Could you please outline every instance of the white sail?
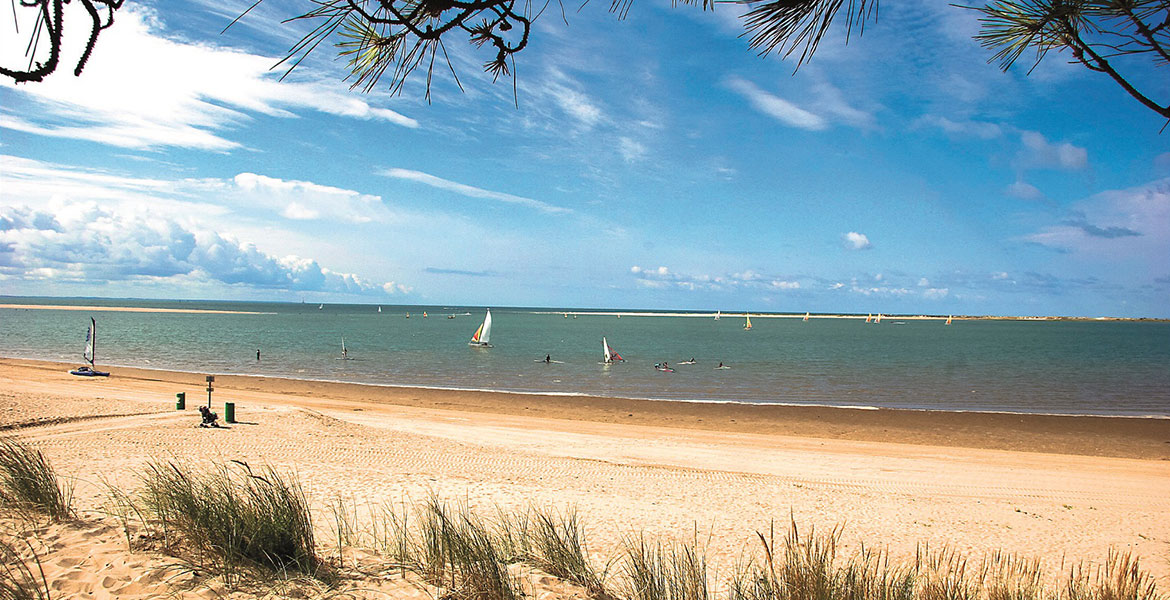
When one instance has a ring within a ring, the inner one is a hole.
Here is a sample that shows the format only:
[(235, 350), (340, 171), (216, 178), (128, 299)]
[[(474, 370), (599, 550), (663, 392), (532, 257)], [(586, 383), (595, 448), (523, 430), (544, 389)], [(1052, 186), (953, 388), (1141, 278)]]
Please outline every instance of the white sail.
[(341, 341), (341, 350), (342, 358), (344, 359), (348, 358), (348, 354), (344, 339), (342, 336)]
[(611, 352), (606, 339), (603, 335), (603, 359), (605, 363), (611, 363), (612, 361)]
[(468, 345), (490, 347), (490, 335), (492, 322), (490, 309), (487, 309), (486, 315), (484, 321), (476, 331)]
[(718, 321), (719, 320), (722, 312), (717, 310), (717, 312), (714, 318), (714, 320)]
[(96, 323), (95, 319), (91, 317), (91, 325), (87, 332), (86, 340), (87, 344), (83, 356), (86, 361), (93, 365), (95, 360), (96, 332)]

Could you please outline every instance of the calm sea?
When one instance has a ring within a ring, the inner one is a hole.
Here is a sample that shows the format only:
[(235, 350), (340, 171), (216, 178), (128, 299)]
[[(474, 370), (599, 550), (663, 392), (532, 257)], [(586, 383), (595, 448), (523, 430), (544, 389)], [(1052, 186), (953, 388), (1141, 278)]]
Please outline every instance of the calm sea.
[[(752, 313), (753, 330), (743, 330), (743, 317), (625, 316), (582, 314), (575, 318), (550, 309), (493, 308), (492, 349), (473, 349), (466, 344), (484, 317), (484, 308), (424, 306), (356, 305), (133, 300), (72, 300), (7, 297), (0, 304), (64, 304), (251, 311), (264, 314), (202, 314), (0, 309), (0, 356), (80, 362), (91, 315), (98, 320), (98, 367), (127, 366), (225, 374), (244, 374), (377, 384), (676, 400), (1041, 413), (1170, 416), (1170, 322), (956, 321), (948, 327), (941, 321), (884, 319), (881, 324), (865, 324), (863, 320), (770, 318)], [(600, 365), (602, 336), (628, 361), (614, 366)], [(673, 373), (655, 371), (653, 364), (671, 362)], [(352, 360), (340, 360), (342, 337)], [(562, 363), (544, 364), (546, 353)], [(693, 357), (697, 365), (677, 365)], [(732, 368), (715, 370), (720, 361)]]

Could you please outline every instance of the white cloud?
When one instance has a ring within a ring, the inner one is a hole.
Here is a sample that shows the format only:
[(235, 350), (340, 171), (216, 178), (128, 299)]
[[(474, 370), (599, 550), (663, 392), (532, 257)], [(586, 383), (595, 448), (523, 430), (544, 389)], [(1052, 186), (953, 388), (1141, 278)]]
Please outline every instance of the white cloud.
[(929, 299), (941, 299), (947, 297), (949, 294), (949, 288), (929, 288), (922, 293), (923, 297)]
[(672, 287), (692, 291), (725, 291), (731, 289), (753, 289), (769, 291), (787, 291), (798, 290), (802, 288), (800, 281), (767, 276), (750, 270), (721, 276), (680, 274), (672, 271), (667, 267), (645, 268), (635, 265), (630, 268), (630, 272), (637, 280), (639, 286), (661, 289)]
[(986, 140), (998, 138), (1003, 134), (1002, 129), (998, 124), (968, 120), (955, 121), (939, 115), (924, 115), (915, 122), (916, 126), (927, 126), (937, 128), (954, 137), (973, 138)]
[(583, 92), (578, 90), (576, 82), (562, 72), (554, 69), (551, 73), (550, 80), (543, 85), (542, 91), (567, 115), (576, 121), (582, 130), (589, 130), (606, 120), (605, 115), (593, 99)]
[(1086, 167), (1088, 163), (1087, 150), (1067, 142), (1052, 144), (1040, 132), (1024, 131), (1020, 134), (1023, 146), (1017, 154), (1015, 161), (1015, 166), (1020, 169), (1047, 169), (1078, 170)]
[(646, 146), (628, 137), (623, 136), (619, 138), (618, 150), (624, 160), (628, 163), (638, 162), (644, 158), (647, 152)]
[(863, 250), (872, 248), (872, 244), (866, 235), (861, 233), (851, 231), (842, 235), (842, 242), (845, 248), (853, 250)]
[(210, 45), (181, 43), (158, 36), (144, 9), (128, 6), (118, 11), (117, 25), (103, 31), (97, 48), (81, 77), (60, 74), (35, 85), (17, 85), (6, 80), (0, 81), (7, 93), (25, 95), (40, 107), (19, 117), (10, 112), (0, 113), (0, 127), (47, 136), (86, 140), (109, 145), (139, 149), (175, 147), (222, 151), (241, 147), (240, 143), (223, 134), (255, 113), (282, 118), (295, 117), (294, 110), (311, 110), (350, 118), (381, 121), (415, 129), (419, 122), (389, 109), (372, 106), (355, 94), (339, 90), (336, 82), (280, 82), (270, 68), (277, 59)]
[(1034, 186), (1024, 181), (1020, 180), (1009, 185), (1005, 191), (1010, 196), (1025, 200), (1041, 200), (1045, 198), (1044, 193)]
[(378, 170), (377, 175), (412, 181), (468, 197), (487, 199), (529, 207), (548, 213), (571, 213), (571, 210), (553, 205), (537, 200), (505, 193), (492, 191), (440, 178), (423, 172), (398, 168)]
[(1026, 241), (1095, 260), (1135, 262), (1145, 263), (1151, 273), (1164, 268), (1166, 257), (1170, 255), (1170, 177), (1129, 189), (1102, 192), (1074, 204), (1071, 216), (1024, 237)]
[(927, 287), (931, 284), (930, 283), (928, 279), (924, 277), (922, 277), (918, 282), (918, 287)]
[(753, 83), (740, 78), (730, 78), (727, 83), (730, 88), (748, 100), (755, 109), (788, 125), (798, 128), (812, 131), (825, 130), (828, 126), (828, 122), (822, 117), (807, 110), (803, 109), (788, 101), (762, 90)]
[(354, 274), (331, 271), (309, 258), (269, 255), (250, 243), (240, 241), (213, 231), (190, 228), (171, 219), (110, 210), (92, 201), (58, 202), (38, 210), (12, 206), (0, 207), (0, 278), (20, 281), (51, 280), (56, 283), (88, 283), (96, 281), (199, 281), (251, 288), (375, 295), (408, 288), (371, 282)]

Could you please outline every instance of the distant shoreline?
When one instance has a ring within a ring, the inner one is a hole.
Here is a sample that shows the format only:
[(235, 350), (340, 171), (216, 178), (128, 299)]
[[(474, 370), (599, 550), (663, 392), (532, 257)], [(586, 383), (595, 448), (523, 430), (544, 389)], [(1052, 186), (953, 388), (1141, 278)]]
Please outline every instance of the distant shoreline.
[(138, 307), (110, 306), (80, 305), (50, 305), (28, 304), (0, 304), (0, 309), (49, 310), (88, 311), (123, 312), (156, 313), (185, 313), (208, 314), (245, 314), (250, 315), (273, 314), (264, 312), (248, 311), (215, 310), (207, 309), (185, 309)]
[[(909, 315), (880, 313), (882, 320), (891, 322), (917, 320), (945, 321), (949, 318), (953, 321), (1001, 320), (1006, 321), (1074, 321), (1097, 322), (1170, 322), (1170, 318), (1134, 317), (1086, 317), (1064, 316), (1007, 316), (985, 315)], [(548, 310), (533, 310), (532, 314), (583, 316), (675, 317), (702, 318), (712, 318), (717, 315), (722, 318), (744, 318), (750, 315), (759, 319), (777, 318), (782, 319), (805, 319), (806, 315), (797, 313), (723, 312), (716, 313), (712, 312), (677, 311), (673, 312), (661, 311), (574, 311)], [(807, 320), (824, 319), (841, 319), (864, 320), (878, 317), (877, 313), (868, 315), (852, 314), (824, 314), (808, 313)]]

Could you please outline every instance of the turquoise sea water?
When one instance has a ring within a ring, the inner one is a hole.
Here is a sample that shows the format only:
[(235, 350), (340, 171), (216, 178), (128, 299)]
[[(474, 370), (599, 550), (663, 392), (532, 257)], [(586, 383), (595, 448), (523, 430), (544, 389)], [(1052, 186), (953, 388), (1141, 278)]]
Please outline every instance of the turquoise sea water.
[[(1170, 416), (1170, 322), (955, 321), (950, 327), (939, 321), (884, 319), (880, 325), (864, 324), (863, 319), (773, 318), (752, 313), (753, 331), (743, 331), (743, 317), (623, 316), (588, 314), (567, 318), (555, 309), (493, 308), (492, 349), (473, 349), (466, 344), (484, 317), (484, 308), (426, 306), (375, 306), (182, 301), (7, 298), (1, 304), (65, 304), (252, 311), (264, 314), (196, 314), (0, 309), (0, 356), (80, 362), (91, 315), (99, 321), (98, 364), (115, 372), (121, 366), (429, 387), (660, 399), (1042, 413)], [(602, 335), (628, 362), (611, 366), (600, 365)], [(674, 373), (657, 372), (652, 365), (663, 360), (672, 364)], [(339, 360), (342, 336), (353, 360)], [(546, 353), (562, 364), (544, 364)], [(697, 365), (676, 365), (694, 356)], [(720, 361), (732, 368), (715, 370)]]

